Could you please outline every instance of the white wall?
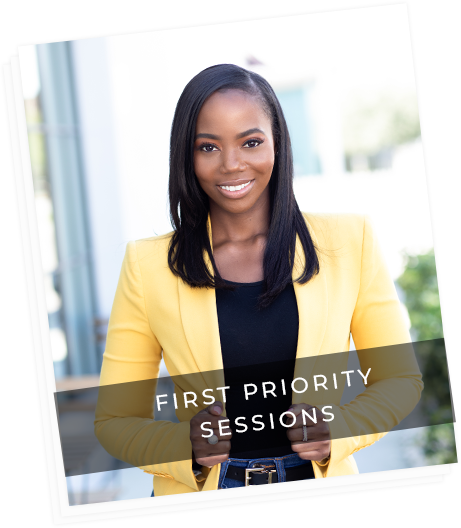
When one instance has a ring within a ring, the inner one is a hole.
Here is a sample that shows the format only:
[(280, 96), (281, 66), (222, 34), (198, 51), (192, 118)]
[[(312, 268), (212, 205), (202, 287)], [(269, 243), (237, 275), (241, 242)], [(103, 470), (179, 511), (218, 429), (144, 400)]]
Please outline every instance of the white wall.
[(203, 68), (213, 64), (230, 62), (247, 67), (245, 58), (252, 54), (265, 64), (257, 69), (276, 88), (298, 83), (303, 79), (314, 79), (316, 86), (312, 101), (317, 134), (316, 141), (327, 177), (299, 178), (295, 184), (297, 198), (303, 211), (364, 212), (372, 216), (394, 277), (400, 272), (402, 247), (426, 248), (432, 245), (430, 219), (421, 149), (411, 157), (412, 161), (405, 169), (380, 174), (351, 176), (343, 173), (341, 125), (341, 104), (351, 91), (371, 89), (415, 90), (411, 47), (406, 8), (356, 10), (163, 31), (81, 40), (73, 43), (77, 75), (77, 81), (98, 293), (101, 315), (109, 315), (126, 241), (170, 232), (167, 193), (168, 177), (169, 133), (176, 103), (186, 83)]
[(401, 254), (405, 250), (417, 253), (427, 251), (433, 247), (432, 230), (428, 198), (423, 153), (421, 141), (403, 146), (397, 151), (392, 170), (331, 175), (327, 178), (320, 176), (303, 177), (295, 179), (294, 186), (296, 198), (302, 211), (322, 213), (356, 213), (369, 215), (391, 274), (394, 280), (402, 273), (404, 261)]

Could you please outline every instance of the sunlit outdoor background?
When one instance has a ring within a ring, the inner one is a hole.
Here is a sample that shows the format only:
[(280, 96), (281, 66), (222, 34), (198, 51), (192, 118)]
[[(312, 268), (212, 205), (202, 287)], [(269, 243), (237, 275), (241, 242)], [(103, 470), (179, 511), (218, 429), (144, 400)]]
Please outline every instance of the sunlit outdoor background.
[[(306, 212), (365, 213), (371, 217), (415, 341), (443, 337), (409, 30), (406, 16), (395, 18), (395, 10), (376, 8), (47, 44), (20, 48), (20, 59), (36, 205), (56, 386), (58, 391), (97, 385), (109, 317), (126, 242), (171, 231), (167, 201), (169, 134), (175, 105), (185, 84), (204, 67), (220, 63), (234, 63), (261, 74), (271, 83), (284, 109), (294, 149), (296, 196), (301, 209)], [(66, 468), (70, 505), (150, 496), (153, 478), (137, 469), (106, 468), (100, 473), (72, 477), (73, 470), (84, 465), (88, 457), (105, 457), (91, 431), (79, 430), (78, 413), (89, 412), (84, 402), (75, 402), (72, 417), (79, 435), (78, 445), (63, 441), (63, 448), (73, 451), (73, 466)], [(354, 455), (361, 472), (380, 471), (456, 461), (452, 427), (448, 425), (390, 433), (378, 443)]]

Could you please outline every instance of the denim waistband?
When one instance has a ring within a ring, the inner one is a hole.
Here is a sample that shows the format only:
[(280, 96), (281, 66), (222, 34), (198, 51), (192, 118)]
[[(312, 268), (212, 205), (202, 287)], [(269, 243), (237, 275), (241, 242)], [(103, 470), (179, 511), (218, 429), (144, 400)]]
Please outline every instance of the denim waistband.
[(229, 465), (245, 468), (257, 467), (261, 465), (264, 466), (272, 466), (277, 470), (278, 478), (278, 482), (286, 482), (286, 476), (285, 469), (306, 464), (311, 464), (311, 460), (303, 460), (295, 452), (294, 454), (287, 455), (280, 457), (268, 457), (252, 459), (246, 459), (230, 458), (225, 462), (221, 464), (221, 468), (218, 487), (221, 488), (223, 480), (225, 479)]
[(262, 463), (265, 461), (284, 461), (284, 467), (291, 467), (303, 464), (311, 461), (307, 461), (300, 459), (297, 453), (291, 454), (279, 457), (269, 457), (249, 459), (231, 458), (231, 457), (226, 461), (233, 465), (239, 467), (252, 467), (253, 464), (257, 464)]

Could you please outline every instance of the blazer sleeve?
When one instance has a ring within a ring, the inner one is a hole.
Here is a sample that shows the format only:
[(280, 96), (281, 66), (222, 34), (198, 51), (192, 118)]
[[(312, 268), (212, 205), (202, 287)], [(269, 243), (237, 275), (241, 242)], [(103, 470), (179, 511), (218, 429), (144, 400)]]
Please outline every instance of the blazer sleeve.
[[(422, 377), (414, 353), (410, 337), (393, 281), (390, 276), (368, 218), (364, 217), (363, 230), (360, 285), (350, 327), (363, 374), (370, 370), (365, 391), (348, 404), (341, 406), (333, 406), (335, 418), (329, 425), (333, 440), (331, 446), (330, 461), (323, 464), (332, 466), (361, 449), (370, 445), (381, 438), (411, 412), (418, 402), (423, 388)], [(378, 351), (376, 347), (389, 347)], [(379, 431), (369, 435), (370, 430)]]
[(154, 410), (155, 390), (162, 353), (161, 346), (151, 329), (147, 318), (141, 273), (137, 256), (136, 243), (130, 242), (127, 247), (110, 317), (105, 351), (103, 359), (98, 400), (95, 415), (95, 434), (103, 447), (113, 456), (160, 477), (173, 478), (195, 490), (199, 490), (198, 482), (192, 470), (192, 463), (178, 463), (173, 460), (192, 459), (189, 422), (174, 423), (166, 421), (154, 421)]

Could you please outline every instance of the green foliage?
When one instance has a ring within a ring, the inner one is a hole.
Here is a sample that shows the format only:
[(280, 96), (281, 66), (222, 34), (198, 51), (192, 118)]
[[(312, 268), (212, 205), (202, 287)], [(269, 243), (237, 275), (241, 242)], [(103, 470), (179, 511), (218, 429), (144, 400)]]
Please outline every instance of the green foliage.
[(454, 432), (452, 423), (443, 423), (444, 420), (450, 420), (452, 416), (451, 400), (446, 384), (448, 377), (448, 369), (442, 341), (438, 339), (443, 337), (443, 332), (434, 252), (431, 250), (425, 254), (417, 255), (405, 255), (406, 263), (405, 270), (396, 282), (405, 295), (405, 303), (410, 317), (413, 340), (418, 342), (418, 356), (424, 365), (420, 365), (424, 373), (423, 380), (431, 389), (430, 395), (423, 390), (421, 399), (422, 411), (432, 418), (430, 422), (438, 424), (426, 427), (422, 438), (418, 443), (424, 453), (428, 464), (441, 464), (457, 462)]
[(454, 431), (453, 423), (449, 423), (425, 428), (423, 436), (418, 439), (417, 444), (423, 451), (429, 465), (433, 465), (455, 463), (457, 462), (457, 458)]
[(403, 291), (405, 295), (405, 302), (410, 318), (413, 333), (416, 340), (419, 341), (441, 338), (443, 334), (438, 287), (436, 273), (435, 258), (433, 250), (423, 255), (405, 255), (406, 261), (406, 266), (402, 275), (398, 278), (397, 283)]
[(32, 173), (34, 184), (35, 191), (48, 190), (47, 164), (45, 142), (45, 137), (41, 127), (43, 125), (39, 99), (38, 98), (25, 100), (26, 120), (28, 128), (28, 136)]

